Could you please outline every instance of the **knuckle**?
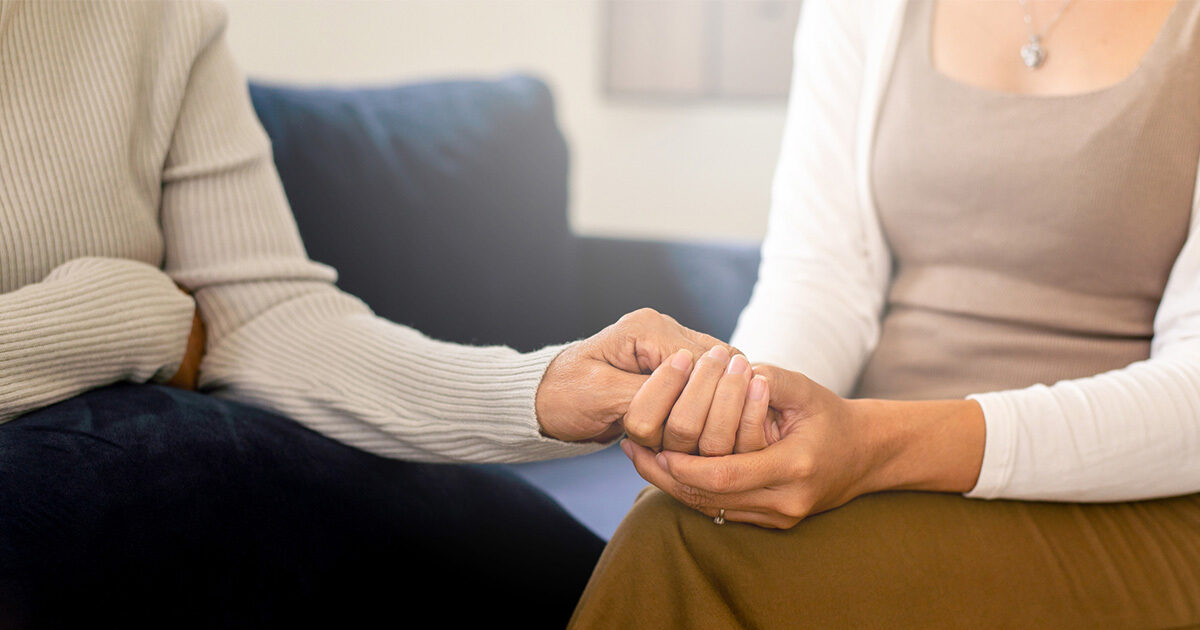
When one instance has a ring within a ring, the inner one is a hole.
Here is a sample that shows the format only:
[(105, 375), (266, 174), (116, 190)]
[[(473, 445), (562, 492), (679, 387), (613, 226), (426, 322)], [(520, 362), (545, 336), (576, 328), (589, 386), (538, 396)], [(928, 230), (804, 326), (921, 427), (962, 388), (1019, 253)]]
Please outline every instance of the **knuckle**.
[(690, 376), (690, 372), (672, 369), (670, 370), (659, 370), (655, 375), (655, 379), (660, 379), (663, 385), (673, 387), (676, 391), (674, 393), (676, 397), (685, 388)]
[(776, 382), (779, 376), (776, 367), (770, 364), (762, 363), (756, 363), (752, 365), (754, 374), (763, 376), (770, 382)]
[(692, 486), (676, 482), (674, 489), (676, 497), (683, 503), (689, 507), (696, 510), (700, 510), (707, 506), (709, 497), (702, 491)]
[(780, 514), (787, 519), (794, 519), (798, 520), (807, 514), (807, 507), (805, 503), (798, 498), (791, 498), (781, 502), (777, 509)]
[(686, 424), (668, 423), (666, 430), (667, 435), (676, 440), (689, 443), (695, 442), (700, 437), (700, 430), (696, 427)]
[(644, 321), (644, 316), (641, 315), (641, 309), (633, 311), (631, 311), (620, 317), (614, 325), (617, 329), (623, 332), (628, 332), (630, 328), (636, 328), (640, 321)]
[(650, 428), (648, 424), (640, 421), (632, 420), (627, 418), (623, 424), (627, 435), (636, 440), (640, 438), (645, 438), (650, 436)]
[(714, 492), (723, 493), (730, 491), (734, 486), (736, 479), (736, 474), (728, 465), (718, 464), (711, 472), (708, 481)]
[(798, 456), (793, 459), (789, 465), (791, 477), (799, 479), (806, 479), (812, 477), (816, 471), (816, 465), (812, 458), (807, 456)]
[(733, 449), (733, 445), (732, 441), (723, 438), (711, 437), (706, 434), (701, 436), (698, 447), (701, 454), (707, 456), (716, 456), (730, 454)]
[(665, 380), (664, 389), (669, 388), (678, 401), (678, 396), (682, 394), (687, 385), (689, 377), (690, 376), (686, 373), (671, 369), (666, 371)]
[(633, 320), (639, 322), (648, 322), (653, 321), (659, 318), (659, 313), (654, 309), (647, 307), (643, 307), (634, 311), (627, 316)]
[(659, 425), (653, 421), (638, 419), (631, 420), (627, 419), (625, 423), (625, 427), (626, 433), (633, 437), (644, 440), (650, 439), (654, 436)]

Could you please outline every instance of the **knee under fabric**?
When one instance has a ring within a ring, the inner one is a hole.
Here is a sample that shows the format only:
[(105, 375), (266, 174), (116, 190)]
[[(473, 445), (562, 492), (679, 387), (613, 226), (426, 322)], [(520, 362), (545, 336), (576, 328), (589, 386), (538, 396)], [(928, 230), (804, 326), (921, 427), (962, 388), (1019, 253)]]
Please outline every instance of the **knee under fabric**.
[(476, 467), (391, 461), (342, 445), (270, 412), (196, 393), (155, 386), (121, 384), (96, 390), (0, 425), (0, 628), (68, 626), (105, 620), (135, 627), (257, 627), (395, 617), (418, 603), (450, 622), (509, 618), (535, 626), (562, 627), (604, 543), (539, 491), (513, 478)]
[(979, 500), (943, 493), (889, 492), (865, 495), (839, 508), (807, 518), (791, 530), (772, 530), (736, 523), (719, 526), (658, 490), (644, 492), (610, 541), (572, 619), (571, 628), (789, 628), (1200, 627), (1200, 535), (1200, 494), (1131, 503), (1092, 504)]

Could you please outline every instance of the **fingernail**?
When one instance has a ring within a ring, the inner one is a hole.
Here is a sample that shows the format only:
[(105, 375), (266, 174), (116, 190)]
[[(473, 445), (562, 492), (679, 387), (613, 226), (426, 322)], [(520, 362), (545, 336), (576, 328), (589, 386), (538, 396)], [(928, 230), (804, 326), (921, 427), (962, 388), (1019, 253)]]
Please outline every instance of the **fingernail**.
[(673, 354), (670, 360), (670, 365), (674, 368), (681, 371), (686, 371), (691, 366), (693, 358), (691, 352), (686, 349), (682, 349)]
[(727, 366), (726, 374), (740, 374), (746, 371), (749, 366), (747, 359), (743, 355), (739, 354), (734, 356)]
[(656, 461), (661, 468), (665, 471), (669, 471), (666, 455), (661, 452), (656, 455)]
[(716, 345), (707, 352), (708, 356), (721, 362), (727, 361), (729, 358), (729, 352), (724, 346)]
[(632, 447), (629, 443), (629, 439), (622, 439), (620, 443), (620, 447), (627, 457), (632, 460), (633, 458)]
[(752, 380), (748, 392), (748, 399), (756, 401), (763, 399), (766, 393), (767, 382), (764, 376), (755, 376)]

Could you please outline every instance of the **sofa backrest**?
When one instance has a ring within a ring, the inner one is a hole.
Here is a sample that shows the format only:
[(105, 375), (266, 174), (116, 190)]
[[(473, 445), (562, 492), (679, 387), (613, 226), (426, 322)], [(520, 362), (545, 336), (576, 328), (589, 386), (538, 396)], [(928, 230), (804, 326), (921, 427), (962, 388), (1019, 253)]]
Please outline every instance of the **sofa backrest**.
[(446, 341), (483, 344), (504, 343), (524, 350), (575, 337), (578, 327), (577, 255), (567, 222), (567, 147), (557, 125), (550, 91), (540, 80), (515, 75), (497, 80), (441, 82), (368, 89), (318, 89), (250, 84), (251, 99), (273, 144), (275, 161), (310, 257), (339, 269), (341, 288), (365, 300), (380, 315)]

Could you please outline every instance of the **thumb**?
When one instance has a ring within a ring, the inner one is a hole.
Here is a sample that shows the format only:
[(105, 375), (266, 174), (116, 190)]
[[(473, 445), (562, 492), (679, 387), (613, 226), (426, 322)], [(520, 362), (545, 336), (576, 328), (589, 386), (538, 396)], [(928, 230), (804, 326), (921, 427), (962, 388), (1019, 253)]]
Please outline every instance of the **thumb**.
[(631, 401), (649, 377), (644, 375), (630, 373), (602, 363), (592, 374), (592, 378), (582, 385), (581, 400), (577, 401), (578, 408), (588, 420), (586, 428), (580, 427), (581, 431), (587, 435), (586, 439), (593, 441), (608, 441), (623, 433), (624, 429), (621, 421), (629, 411)]
[(602, 381), (594, 384), (598, 394), (606, 396), (609, 401), (609, 407), (616, 416), (615, 421), (620, 419), (629, 413), (631, 403), (637, 394), (650, 379), (650, 375), (632, 373), (609, 366)]
[(811, 398), (812, 390), (815, 384), (803, 374), (768, 364), (754, 364), (753, 371), (755, 375), (765, 378), (769, 384), (770, 396), (770, 406), (778, 410), (789, 409), (802, 409)]

